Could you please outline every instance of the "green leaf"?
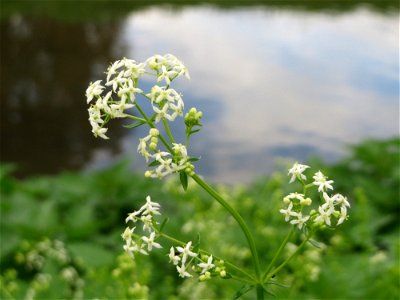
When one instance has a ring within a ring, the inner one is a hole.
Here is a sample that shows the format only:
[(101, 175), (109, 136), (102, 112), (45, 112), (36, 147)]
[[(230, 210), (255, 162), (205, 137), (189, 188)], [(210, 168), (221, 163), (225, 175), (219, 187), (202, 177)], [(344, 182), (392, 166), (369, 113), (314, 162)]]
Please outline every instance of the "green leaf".
[(160, 227), (159, 231), (162, 232), (163, 229), (166, 224), (168, 223), (169, 219), (170, 218), (165, 218), (161, 224)]
[(138, 121), (134, 123), (129, 125), (123, 125), (123, 127), (131, 129), (138, 127), (146, 123), (145, 121)]
[(188, 186), (188, 177), (186, 172), (182, 171), (180, 173), (180, 181), (184, 190), (186, 191)]
[(246, 284), (240, 288), (235, 294), (232, 299), (233, 300), (237, 299), (244, 295), (246, 293), (250, 291), (254, 288), (254, 286), (249, 284)]
[(160, 162), (156, 160), (155, 160), (149, 164), (148, 167), (151, 167), (160, 165)]
[(200, 160), (200, 157), (196, 158), (198, 157), (192, 157), (188, 159), (188, 161), (193, 162)]
[(192, 130), (188, 133), (191, 134), (201, 131), (199, 130), (201, 129), (196, 129), (198, 130)]
[(200, 237), (200, 233), (197, 233), (197, 239), (193, 246), (193, 250), (194, 252), (198, 252), (199, 251), (200, 243), (200, 239), (201, 241)]

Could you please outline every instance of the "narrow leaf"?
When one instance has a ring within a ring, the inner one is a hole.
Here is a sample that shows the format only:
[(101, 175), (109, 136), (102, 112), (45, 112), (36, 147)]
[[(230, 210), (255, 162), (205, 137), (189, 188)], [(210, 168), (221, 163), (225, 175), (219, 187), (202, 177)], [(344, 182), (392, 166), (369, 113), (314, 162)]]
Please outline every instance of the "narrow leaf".
[(201, 158), (200, 157), (196, 158), (198, 157), (192, 157), (188, 159), (188, 161), (193, 162), (197, 161)]
[(150, 167), (156, 166), (160, 165), (160, 162), (156, 160), (153, 161), (149, 164), (147, 165)]
[(180, 173), (180, 181), (184, 190), (186, 191), (188, 186), (188, 177), (186, 172), (182, 171)]
[(239, 298), (245, 294), (246, 293), (253, 289), (255, 287), (252, 285), (246, 284), (240, 288), (235, 294), (232, 299), (233, 300), (235, 300)]
[(123, 125), (123, 127), (131, 129), (134, 128), (138, 127), (146, 123), (147, 122), (142, 121), (138, 121), (134, 123), (129, 125)]
[(170, 218), (165, 218), (162, 223), (161, 222), (160, 229), (159, 229), (161, 233), (163, 229), (166, 224), (168, 223), (169, 219)]
[(200, 233), (197, 233), (197, 239), (193, 246), (193, 250), (194, 252), (198, 252), (199, 251), (200, 243)]

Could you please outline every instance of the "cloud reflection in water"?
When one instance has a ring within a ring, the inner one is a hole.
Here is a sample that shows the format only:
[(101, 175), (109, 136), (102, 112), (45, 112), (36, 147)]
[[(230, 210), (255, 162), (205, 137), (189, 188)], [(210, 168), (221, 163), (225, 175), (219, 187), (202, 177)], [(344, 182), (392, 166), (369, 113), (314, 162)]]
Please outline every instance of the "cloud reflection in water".
[[(282, 157), (304, 161), (310, 155), (319, 155), (330, 161), (342, 156), (344, 144), (357, 142), (367, 137), (387, 137), (397, 134), (398, 102), (398, 59), (397, 54), (398, 16), (379, 14), (365, 9), (339, 14), (273, 10), (265, 10), (258, 8), (222, 10), (206, 7), (189, 7), (176, 12), (165, 8), (154, 8), (131, 15), (126, 21), (120, 38), (128, 45), (128, 56), (138, 60), (143, 60), (156, 53), (172, 53), (184, 61), (191, 72), (191, 82), (180, 80), (175, 88), (183, 93), (186, 107), (196, 106), (205, 113), (204, 129), (193, 141), (190, 153), (203, 156), (198, 171), (214, 181), (223, 182), (249, 181), (256, 176), (270, 172), (276, 159)], [(130, 135), (123, 143), (125, 148), (137, 149)], [(139, 131), (132, 134), (138, 137), (143, 133)]]

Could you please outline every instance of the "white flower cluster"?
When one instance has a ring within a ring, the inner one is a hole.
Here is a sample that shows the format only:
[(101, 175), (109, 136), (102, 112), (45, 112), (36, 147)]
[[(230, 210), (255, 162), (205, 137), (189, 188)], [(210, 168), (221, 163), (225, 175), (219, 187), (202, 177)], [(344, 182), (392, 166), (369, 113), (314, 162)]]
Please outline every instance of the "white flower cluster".
[(145, 177), (158, 178), (162, 178), (170, 174), (178, 172), (185, 170), (189, 172), (193, 170), (193, 165), (189, 161), (189, 157), (188, 157), (186, 148), (183, 144), (174, 143), (172, 148), (173, 152), (173, 157), (170, 152), (161, 151), (157, 148), (159, 131), (155, 128), (151, 128), (147, 136), (139, 139), (139, 143), (137, 151), (145, 158), (147, 162), (151, 159), (155, 160), (149, 165), (155, 166), (155, 168), (151, 170), (147, 170), (145, 173)]
[(166, 84), (169, 86), (172, 80), (179, 76), (185, 75), (189, 80), (190, 77), (187, 69), (181, 61), (171, 54), (167, 54), (163, 56), (159, 55), (155, 55), (149, 58), (146, 62), (150, 68), (156, 71), (157, 79), (158, 83), (165, 79)]
[(283, 202), (287, 205), (285, 209), (281, 209), (280, 211), (284, 216), (286, 221), (298, 226), (297, 227), (302, 230), (303, 226), (332, 226), (332, 218), (336, 218), (336, 226), (341, 224), (348, 218), (347, 209), (350, 205), (346, 197), (340, 194), (335, 194), (330, 197), (327, 193), (328, 190), (333, 190), (332, 181), (327, 178), (321, 171), (316, 172), (313, 177), (314, 181), (310, 184), (306, 185), (305, 180), (307, 180), (306, 176), (302, 173), (310, 166), (299, 164), (296, 162), (289, 171), (288, 175), (291, 175), (290, 183), (297, 179), (302, 183), (306, 191), (308, 187), (317, 186), (320, 197), (323, 203), (319, 205), (317, 210), (312, 209), (308, 214), (305, 211), (306, 207), (310, 207), (312, 203), (312, 199), (301, 193), (291, 193), (285, 197), (284, 196)]
[(182, 116), (183, 114), (184, 103), (182, 99), (180, 94), (173, 89), (165, 87), (161, 87), (155, 84), (152, 88), (150, 93), (146, 95), (150, 100), (152, 104), (153, 109), (156, 114), (155, 123), (157, 123), (162, 120), (166, 119), (170, 121), (174, 121), (177, 116)]
[(223, 261), (220, 261), (217, 267), (214, 263), (214, 259), (212, 255), (200, 255), (191, 251), (192, 246), (192, 242), (190, 241), (183, 247), (171, 247), (169, 255), (170, 262), (174, 264), (180, 277), (184, 278), (187, 277), (193, 277), (193, 275), (189, 272), (191, 263), (192, 265), (191, 270), (199, 274), (199, 280), (202, 281), (209, 280), (211, 276), (217, 274), (222, 277), (226, 277), (226, 273), (224, 263)]
[[(108, 139), (106, 133), (108, 129), (104, 127), (110, 119), (127, 117), (125, 111), (135, 106), (136, 95), (141, 94), (150, 100), (156, 115), (155, 122), (165, 119), (172, 121), (179, 115), (183, 114), (182, 110), (184, 105), (181, 96), (174, 90), (168, 87), (176, 77), (184, 75), (189, 78), (188, 71), (181, 61), (171, 54), (167, 54), (163, 56), (159, 55), (152, 56), (143, 63), (139, 63), (134, 60), (125, 58), (112, 63), (107, 70), (106, 82), (102, 86), (102, 80), (98, 80), (90, 84), (86, 91), (87, 103), (92, 105), (88, 108), (89, 116), (89, 120), (92, 127), (92, 132), (95, 137), (100, 137), (104, 139)], [(163, 80), (168, 84), (164, 88), (157, 85), (152, 88), (150, 93), (146, 94), (138, 87), (138, 79), (145, 73), (156, 76), (158, 84)], [(146, 72), (146, 67), (148, 67), (157, 73)], [(106, 87), (112, 89), (103, 96)]]
[(125, 243), (123, 247), (126, 252), (133, 258), (135, 253), (141, 253), (147, 255), (154, 248), (163, 248), (159, 243), (155, 242), (157, 235), (156, 231), (154, 227), (155, 222), (154, 217), (156, 215), (160, 215), (159, 208), (160, 210), (160, 204), (152, 201), (150, 196), (146, 196), (146, 202), (140, 209), (129, 214), (125, 221), (127, 223), (131, 221), (136, 224), (139, 221), (143, 223), (143, 231), (150, 233), (148, 236), (141, 236), (134, 233), (135, 227), (131, 228), (128, 226), (125, 230), (121, 236)]

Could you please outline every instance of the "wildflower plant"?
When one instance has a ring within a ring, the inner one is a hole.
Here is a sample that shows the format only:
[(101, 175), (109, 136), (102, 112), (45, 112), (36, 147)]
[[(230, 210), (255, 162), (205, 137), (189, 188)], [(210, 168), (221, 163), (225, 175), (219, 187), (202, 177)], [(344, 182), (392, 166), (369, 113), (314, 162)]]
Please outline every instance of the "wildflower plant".
[[(181, 241), (165, 233), (166, 218), (162, 222), (162, 206), (147, 196), (145, 204), (140, 209), (129, 214), (125, 220), (128, 225), (121, 236), (124, 242), (123, 249), (133, 258), (137, 255), (148, 255), (153, 251), (163, 251), (171, 264), (176, 268), (178, 276), (184, 278), (197, 277), (199, 281), (206, 281), (215, 278), (231, 279), (244, 283), (243, 287), (234, 295), (235, 299), (252, 290), (256, 291), (257, 299), (263, 299), (265, 294), (269, 294), (268, 284), (278, 284), (275, 277), (288, 263), (294, 256), (299, 255), (302, 249), (318, 231), (339, 226), (348, 218), (348, 209), (350, 205), (346, 197), (340, 194), (333, 194), (333, 182), (320, 171), (315, 172), (312, 177), (305, 174), (311, 171), (311, 167), (296, 162), (289, 170), (289, 183), (299, 182), (301, 190), (291, 192), (282, 199), (283, 205), (279, 212), (291, 228), (274, 255), (269, 262), (260, 261), (255, 241), (245, 221), (237, 210), (230, 205), (220, 194), (196, 173), (194, 164), (199, 158), (190, 155), (189, 144), (191, 136), (201, 130), (202, 112), (193, 107), (185, 115), (183, 96), (172, 87), (174, 80), (182, 76), (189, 78), (188, 70), (181, 61), (171, 54), (151, 56), (144, 63), (125, 58), (113, 62), (107, 69), (105, 82), (98, 80), (90, 84), (86, 91), (90, 124), (95, 137), (107, 139), (108, 122), (116, 118), (130, 119), (134, 123), (124, 126), (131, 129), (141, 126), (148, 126), (149, 130), (147, 135), (139, 139), (137, 151), (149, 165), (143, 176), (161, 179), (170, 174), (178, 174), (184, 191), (188, 186), (188, 179), (192, 179), (223, 207), (234, 219), (242, 231), (250, 250), (253, 268), (253, 272), (244, 269), (201, 248), (200, 241)], [(185, 128), (185, 141), (176, 141), (168, 124), (182, 117)], [(278, 263), (287, 246), (292, 245), (290, 241), (294, 234), (302, 236), (302, 241), (283, 262)], [(144, 76), (154, 78), (155, 83), (148, 92), (143, 90), (140, 84)], [(151, 106), (152, 114), (148, 116), (142, 108), (143, 104)], [(174, 245), (166, 250), (162, 244), (163, 239), (168, 241)]]

